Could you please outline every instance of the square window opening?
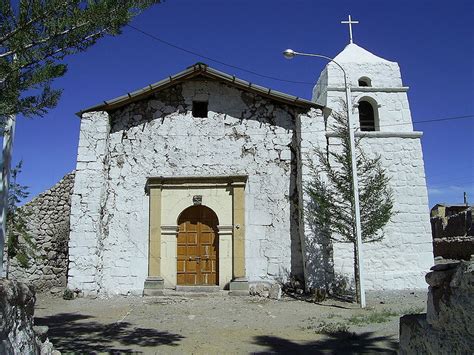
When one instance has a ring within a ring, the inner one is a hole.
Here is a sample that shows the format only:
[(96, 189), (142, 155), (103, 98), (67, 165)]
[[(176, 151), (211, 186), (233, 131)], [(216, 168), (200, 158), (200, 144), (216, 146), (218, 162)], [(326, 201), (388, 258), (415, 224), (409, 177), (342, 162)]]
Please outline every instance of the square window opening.
[(208, 116), (208, 102), (206, 101), (193, 101), (192, 109), (192, 113), (193, 117), (200, 118), (207, 118)]

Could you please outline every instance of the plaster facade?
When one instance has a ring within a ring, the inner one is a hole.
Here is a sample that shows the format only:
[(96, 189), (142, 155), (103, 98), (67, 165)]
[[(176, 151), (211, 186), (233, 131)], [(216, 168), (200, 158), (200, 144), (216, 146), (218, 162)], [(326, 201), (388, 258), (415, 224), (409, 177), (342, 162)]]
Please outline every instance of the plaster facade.
[[(234, 276), (245, 277), (249, 280), (272, 280), (291, 273), (302, 273), (301, 236), (298, 227), (298, 214), (296, 122), (302, 110), (211, 80), (197, 79), (183, 82), (156, 93), (152, 97), (132, 103), (110, 113), (103, 111), (84, 113), (82, 118), (76, 178), (72, 200), (69, 287), (82, 289), (85, 294), (108, 293), (142, 293), (149, 266), (149, 197), (144, 190), (148, 177), (173, 176), (189, 177), (247, 175), (244, 194), (245, 200), (245, 223), (239, 230), (245, 240), (242, 258), (244, 275), (235, 275), (235, 261), (233, 267)], [(166, 188), (161, 191), (161, 254), (165, 259), (161, 261), (161, 273), (167, 286), (174, 286), (175, 246), (176, 223), (180, 210), (192, 205), (191, 194), (199, 194), (216, 213), (222, 226), (232, 226), (228, 192), (219, 189), (193, 188), (181, 191)], [(220, 249), (222, 266), (220, 285), (228, 283), (230, 272), (227, 259), (232, 250), (229, 245)], [(209, 99), (208, 118), (192, 117), (193, 100)], [(229, 242), (231, 236), (222, 232), (223, 240)], [(232, 234), (234, 244), (237, 237), (234, 224)], [(308, 114), (317, 117), (317, 110), (311, 109)], [(234, 250), (234, 259), (239, 259)], [(234, 215), (240, 211), (234, 208)]]
[[(334, 59), (345, 68), (351, 90), (351, 110), (356, 129), (356, 137), (360, 139), (362, 150), (371, 158), (380, 155), (382, 165), (388, 175), (393, 193), (395, 214), (383, 230), (385, 237), (380, 243), (363, 243), (363, 253), (365, 272), (365, 285), (367, 289), (399, 289), (422, 288), (424, 284), (424, 276), (433, 262), (433, 253), (430, 229), (427, 192), (421, 142), (422, 132), (414, 132), (407, 94), (408, 88), (403, 86), (398, 64), (378, 57), (355, 44), (350, 44)], [(333, 63), (329, 63), (322, 73), (313, 91), (313, 100), (323, 104), (329, 109), (345, 113), (345, 93), (343, 72)], [(350, 244), (335, 243), (332, 247), (333, 251), (334, 272), (339, 275), (350, 275), (353, 271), (353, 250)], [(359, 127), (359, 119), (358, 104), (362, 99), (371, 103), (375, 110), (376, 132), (360, 132)], [(326, 133), (328, 149), (338, 149), (338, 138), (331, 134), (330, 127)], [(371, 87), (359, 87), (358, 78), (369, 78)], [(326, 115), (327, 127), (331, 126), (331, 115)]]
[[(211, 208), (219, 218), (220, 264), (219, 286), (224, 289), (231, 281), (267, 282), (286, 281), (289, 275), (304, 276), (308, 287), (321, 287), (328, 267), (335, 273), (352, 278), (352, 246), (348, 244), (327, 245), (318, 241), (313, 230), (305, 222), (305, 186), (311, 178), (309, 166), (314, 160), (314, 148), (337, 149), (337, 138), (331, 135), (331, 110), (342, 110), (344, 90), (342, 72), (331, 63), (325, 68), (313, 92), (313, 103), (286, 96), (196, 64), (194, 74), (178, 74), (165, 83), (159, 83), (83, 112), (71, 216), (69, 287), (81, 289), (85, 294), (142, 294), (146, 278), (160, 279), (166, 287), (176, 287), (176, 241), (178, 215), (193, 203), (193, 196), (202, 195), (202, 204)], [(374, 104), (377, 119), (376, 132), (358, 132), (367, 154), (382, 154), (382, 163), (391, 178), (397, 213), (384, 229), (385, 239), (381, 242), (364, 246), (365, 284), (367, 289), (396, 289), (424, 287), (423, 276), (433, 262), (427, 196), (419, 132), (413, 132), (406, 87), (402, 86), (398, 64), (381, 59), (351, 43), (336, 59), (346, 68), (352, 89), (351, 108), (357, 118), (357, 104), (362, 98)], [(245, 182), (237, 192), (231, 183), (195, 183), (195, 177), (225, 179), (233, 176), (245, 176)], [(193, 102), (208, 102), (207, 117), (193, 117)], [(162, 176), (166, 180), (180, 177), (182, 185), (178, 186), (168, 183), (145, 187), (149, 181), (159, 181)], [(359, 77), (369, 77), (372, 87), (356, 87)], [(326, 264), (329, 253), (332, 261)]]

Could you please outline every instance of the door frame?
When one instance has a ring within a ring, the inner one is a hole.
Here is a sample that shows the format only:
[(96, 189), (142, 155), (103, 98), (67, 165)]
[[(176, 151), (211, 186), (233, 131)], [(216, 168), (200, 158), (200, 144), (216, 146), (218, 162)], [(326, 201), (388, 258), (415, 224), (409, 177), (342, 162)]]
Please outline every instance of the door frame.
[(217, 215), (220, 225), (218, 225), (219, 249), (219, 286), (223, 289), (233, 280), (246, 277), (245, 262), (245, 190), (248, 177), (244, 175), (236, 175), (234, 176), (216, 176), (200, 177), (192, 176), (152, 177), (147, 179), (145, 190), (149, 197), (149, 218), (148, 279), (160, 279), (164, 286), (172, 288), (176, 286), (176, 260), (177, 256), (176, 247), (176, 239), (178, 232), (178, 216), (187, 207), (193, 205), (193, 195), (202, 195), (202, 204), (212, 209)]

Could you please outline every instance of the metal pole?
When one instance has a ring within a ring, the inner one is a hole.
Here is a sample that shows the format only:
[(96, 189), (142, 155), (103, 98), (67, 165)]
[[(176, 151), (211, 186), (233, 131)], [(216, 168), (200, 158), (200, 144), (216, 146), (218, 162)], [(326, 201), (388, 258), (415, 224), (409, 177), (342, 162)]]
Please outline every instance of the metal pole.
[[(14, 115), (9, 115), (4, 127), (3, 134), (3, 144), (2, 159), (0, 163), (0, 221), (1, 225), (0, 232), (0, 278), (3, 278), (7, 276), (7, 271), (4, 265), (5, 243), (7, 236), (7, 218), (9, 199), (9, 192), (10, 174), (12, 153), (16, 122), (16, 116)], [(17, 62), (17, 55), (13, 53), (13, 63)]]
[(353, 188), (354, 208), (354, 212), (356, 224), (356, 235), (357, 251), (356, 255), (358, 266), (358, 275), (360, 286), (360, 304), (361, 308), (365, 308), (366, 304), (364, 282), (364, 274), (362, 244), (361, 229), (360, 210), (359, 193), (355, 144), (354, 126), (352, 120), (352, 109), (350, 88), (347, 81), (347, 74), (343, 67), (332, 58), (324, 55), (297, 52), (292, 50), (286, 50), (284, 53), (287, 58), (291, 58), (296, 55), (315, 57), (324, 58), (336, 64), (343, 71), (347, 108), (347, 116), (349, 133), (351, 157), (352, 178)]
[(354, 128), (352, 118), (351, 99), (350, 88), (347, 83), (346, 75), (344, 72), (345, 82), (348, 121), (349, 129), (350, 147), (351, 155), (352, 177), (354, 197), (354, 209), (356, 225), (357, 252), (356, 254), (358, 266), (358, 273), (360, 288), (360, 304), (361, 308), (365, 308), (366, 306), (365, 292), (363, 274), (364, 276), (363, 267), (363, 253), (362, 248), (361, 225), (360, 214), (359, 191), (358, 183), (357, 166), (355, 146)]
[(0, 215), (1, 222), (0, 241), (0, 277), (6, 277), (6, 270), (4, 267), (4, 254), (5, 242), (7, 235), (7, 225), (8, 199), (10, 172), (13, 142), (16, 123), (16, 119), (14, 115), (10, 115), (5, 125), (3, 137), (3, 149), (1, 166), (0, 189), (1, 208)]

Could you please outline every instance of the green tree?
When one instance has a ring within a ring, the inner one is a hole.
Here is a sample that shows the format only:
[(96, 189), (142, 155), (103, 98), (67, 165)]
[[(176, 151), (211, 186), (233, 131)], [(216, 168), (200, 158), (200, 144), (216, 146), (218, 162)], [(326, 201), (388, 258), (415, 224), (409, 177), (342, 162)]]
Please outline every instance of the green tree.
[(51, 81), (65, 74), (67, 67), (62, 61), (66, 56), (83, 51), (97, 42), (102, 36), (119, 34), (121, 29), (137, 14), (154, 4), (159, 3), (159, 0), (21, 0), (17, 1), (1, 0), (0, 5), (0, 122), (2, 126), (10, 115), (20, 114), (26, 117), (42, 116), (57, 104), (62, 90), (51, 88)]
[[(356, 224), (355, 216), (349, 131), (346, 115), (334, 111), (332, 115), (334, 119), (333, 129), (341, 144), (332, 150), (315, 149), (318, 165), (311, 166), (312, 176), (310, 183), (304, 188), (309, 198), (306, 208), (306, 219), (309, 224), (333, 241), (353, 244), (354, 256), (354, 270), (357, 301), (360, 301), (360, 291), (359, 268), (357, 256)], [(382, 167), (379, 155), (372, 159), (367, 157), (362, 150), (360, 137), (355, 140), (356, 151), (357, 173), (358, 175), (362, 242), (367, 243), (381, 241), (384, 237), (383, 228), (394, 214), (392, 190), (389, 186), (389, 179)]]
[(21, 267), (28, 268), (30, 259), (34, 257), (35, 249), (35, 244), (30, 233), (29, 234), (27, 223), (30, 214), (24, 209), (18, 207), (19, 203), (29, 196), (28, 187), (20, 184), (17, 181), (18, 176), (21, 172), (22, 166), (21, 160), (16, 167), (11, 170), (11, 177), (8, 196), (7, 221), (8, 228), (7, 245), (8, 258), (16, 258)]

